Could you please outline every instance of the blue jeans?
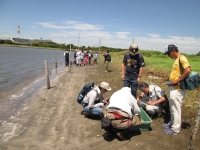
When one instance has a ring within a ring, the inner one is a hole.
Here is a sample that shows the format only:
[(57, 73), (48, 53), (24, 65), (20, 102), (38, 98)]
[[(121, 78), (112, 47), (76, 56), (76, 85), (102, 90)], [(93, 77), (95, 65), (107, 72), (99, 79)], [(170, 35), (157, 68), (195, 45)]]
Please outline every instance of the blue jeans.
[(124, 85), (122, 86), (126, 87), (130, 87), (131, 88), (131, 92), (134, 97), (137, 98), (137, 90), (138, 84), (137, 79), (132, 80), (130, 79), (125, 79), (124, 81)]
[[(88, 103), (86, 103), (82, 102), (83, 105), (84, 103), (83, 112), (86, 112), (90, 114), (91, 115), (98, 115), (99, 116), (103, 114), (103, 109), (99, 107), (90, 108), (88, 107)], [(95, 104), (100, 102), (98, 101), (100, 100), (96, 101), (95, 100)]]

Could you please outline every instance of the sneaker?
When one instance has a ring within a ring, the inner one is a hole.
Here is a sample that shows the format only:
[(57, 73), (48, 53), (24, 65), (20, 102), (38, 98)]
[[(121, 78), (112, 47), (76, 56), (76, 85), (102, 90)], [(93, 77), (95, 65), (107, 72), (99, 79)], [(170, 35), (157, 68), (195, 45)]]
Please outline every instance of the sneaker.
[(166, 129), (172, 128), (170, 127), (172, 126), (168, 123), (164, 123), (163, 125), (162, 123), (162, 127)]
[(170, 127), (169, 129), (164, 129), (164, 131), (163, 129), (164, 133), (171, 135), (178, 135), (178, 133), (173, 131)]

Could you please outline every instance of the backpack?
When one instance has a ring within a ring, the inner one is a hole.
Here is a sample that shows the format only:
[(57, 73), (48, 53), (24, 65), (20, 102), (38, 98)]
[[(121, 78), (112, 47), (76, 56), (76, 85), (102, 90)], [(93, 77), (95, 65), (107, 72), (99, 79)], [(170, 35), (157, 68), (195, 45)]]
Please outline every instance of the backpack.
[(69, 52), (65, 52), (65, 57), (69, 57)]
[(94, 82), (89, 83), (85, 84), (79, 93), (77, 99), (77, 101), (80, 105), (83, 100), (86, 94), (94, 88)]
[(101, 122), (101, 129), (103, 129), (107, 131), (107, 130), (111, 129), (111, 119), (110, 119), (107, 117), (102, 117)]
[[(192, 90), (198, 88), (200, 84), (199, 82), (200, 80), (199, 81), (200, 76), (199, 78), (199, 73), (194, 71), (190, 71), (192, 72), (184, 79), (180, 81), (180, 88), (184, 90)], [(183, 73), (184, 69), (182, 65), (181, 66), (180, 57), (179, 60), (180, 72)]]
[(111, 61), (111, 55), (109, 53), (107, 56), (107, 61)]
[(92, 59), (93, 55), (91, 52), (91, 57)]

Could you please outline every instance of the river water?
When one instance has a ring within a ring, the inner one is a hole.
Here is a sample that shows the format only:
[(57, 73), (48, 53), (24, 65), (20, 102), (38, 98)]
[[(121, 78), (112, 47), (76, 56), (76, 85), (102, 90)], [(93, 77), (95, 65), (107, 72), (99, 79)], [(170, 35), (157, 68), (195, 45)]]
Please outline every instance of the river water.
[[(20, 106), (24, 103), (28, 101), (28, 98), (33, 96), (39, 89), (46, 87), (46, 77), (45, 73), (44, 60), (47, 60), (48, 64), (48, 67), (50, 75), (50, 81), (54, 80), (58, 74), (64, 70), (64, 57), (63, 55), (64, 51), (59, 50), (37, 49), (30, 48), (12, 47), (6, 47), (0, 46), (0, 123), (4, 119), (15, 113)], [(56, 57), (58, 67), (56, 71), (55, 67), (55, 59)]]

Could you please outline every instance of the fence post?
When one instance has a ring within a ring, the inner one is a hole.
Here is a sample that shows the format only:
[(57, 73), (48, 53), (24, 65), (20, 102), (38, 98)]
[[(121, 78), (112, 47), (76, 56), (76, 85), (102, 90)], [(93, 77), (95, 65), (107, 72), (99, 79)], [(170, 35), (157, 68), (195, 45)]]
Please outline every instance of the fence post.
[(193, 143), (196, 138), (197, 133), (199, 124), (200, 122), (200, 99), (199, 102), (198, 113), (195, 121), (196, 121), (195, 127), (194, 128), (193, 133), (190, 139), (189, 150), (194, 150), (194, 146)]
[(50, 89), (50, 81), (49, 76), (48, 65), (47, 60), (44, 61), (45, 65), (45, 69), (46, 75), (47, 89)]
[(54, 58), (55, 62), (55, 69), (57, 75), (57, 61), (56, 57)]

